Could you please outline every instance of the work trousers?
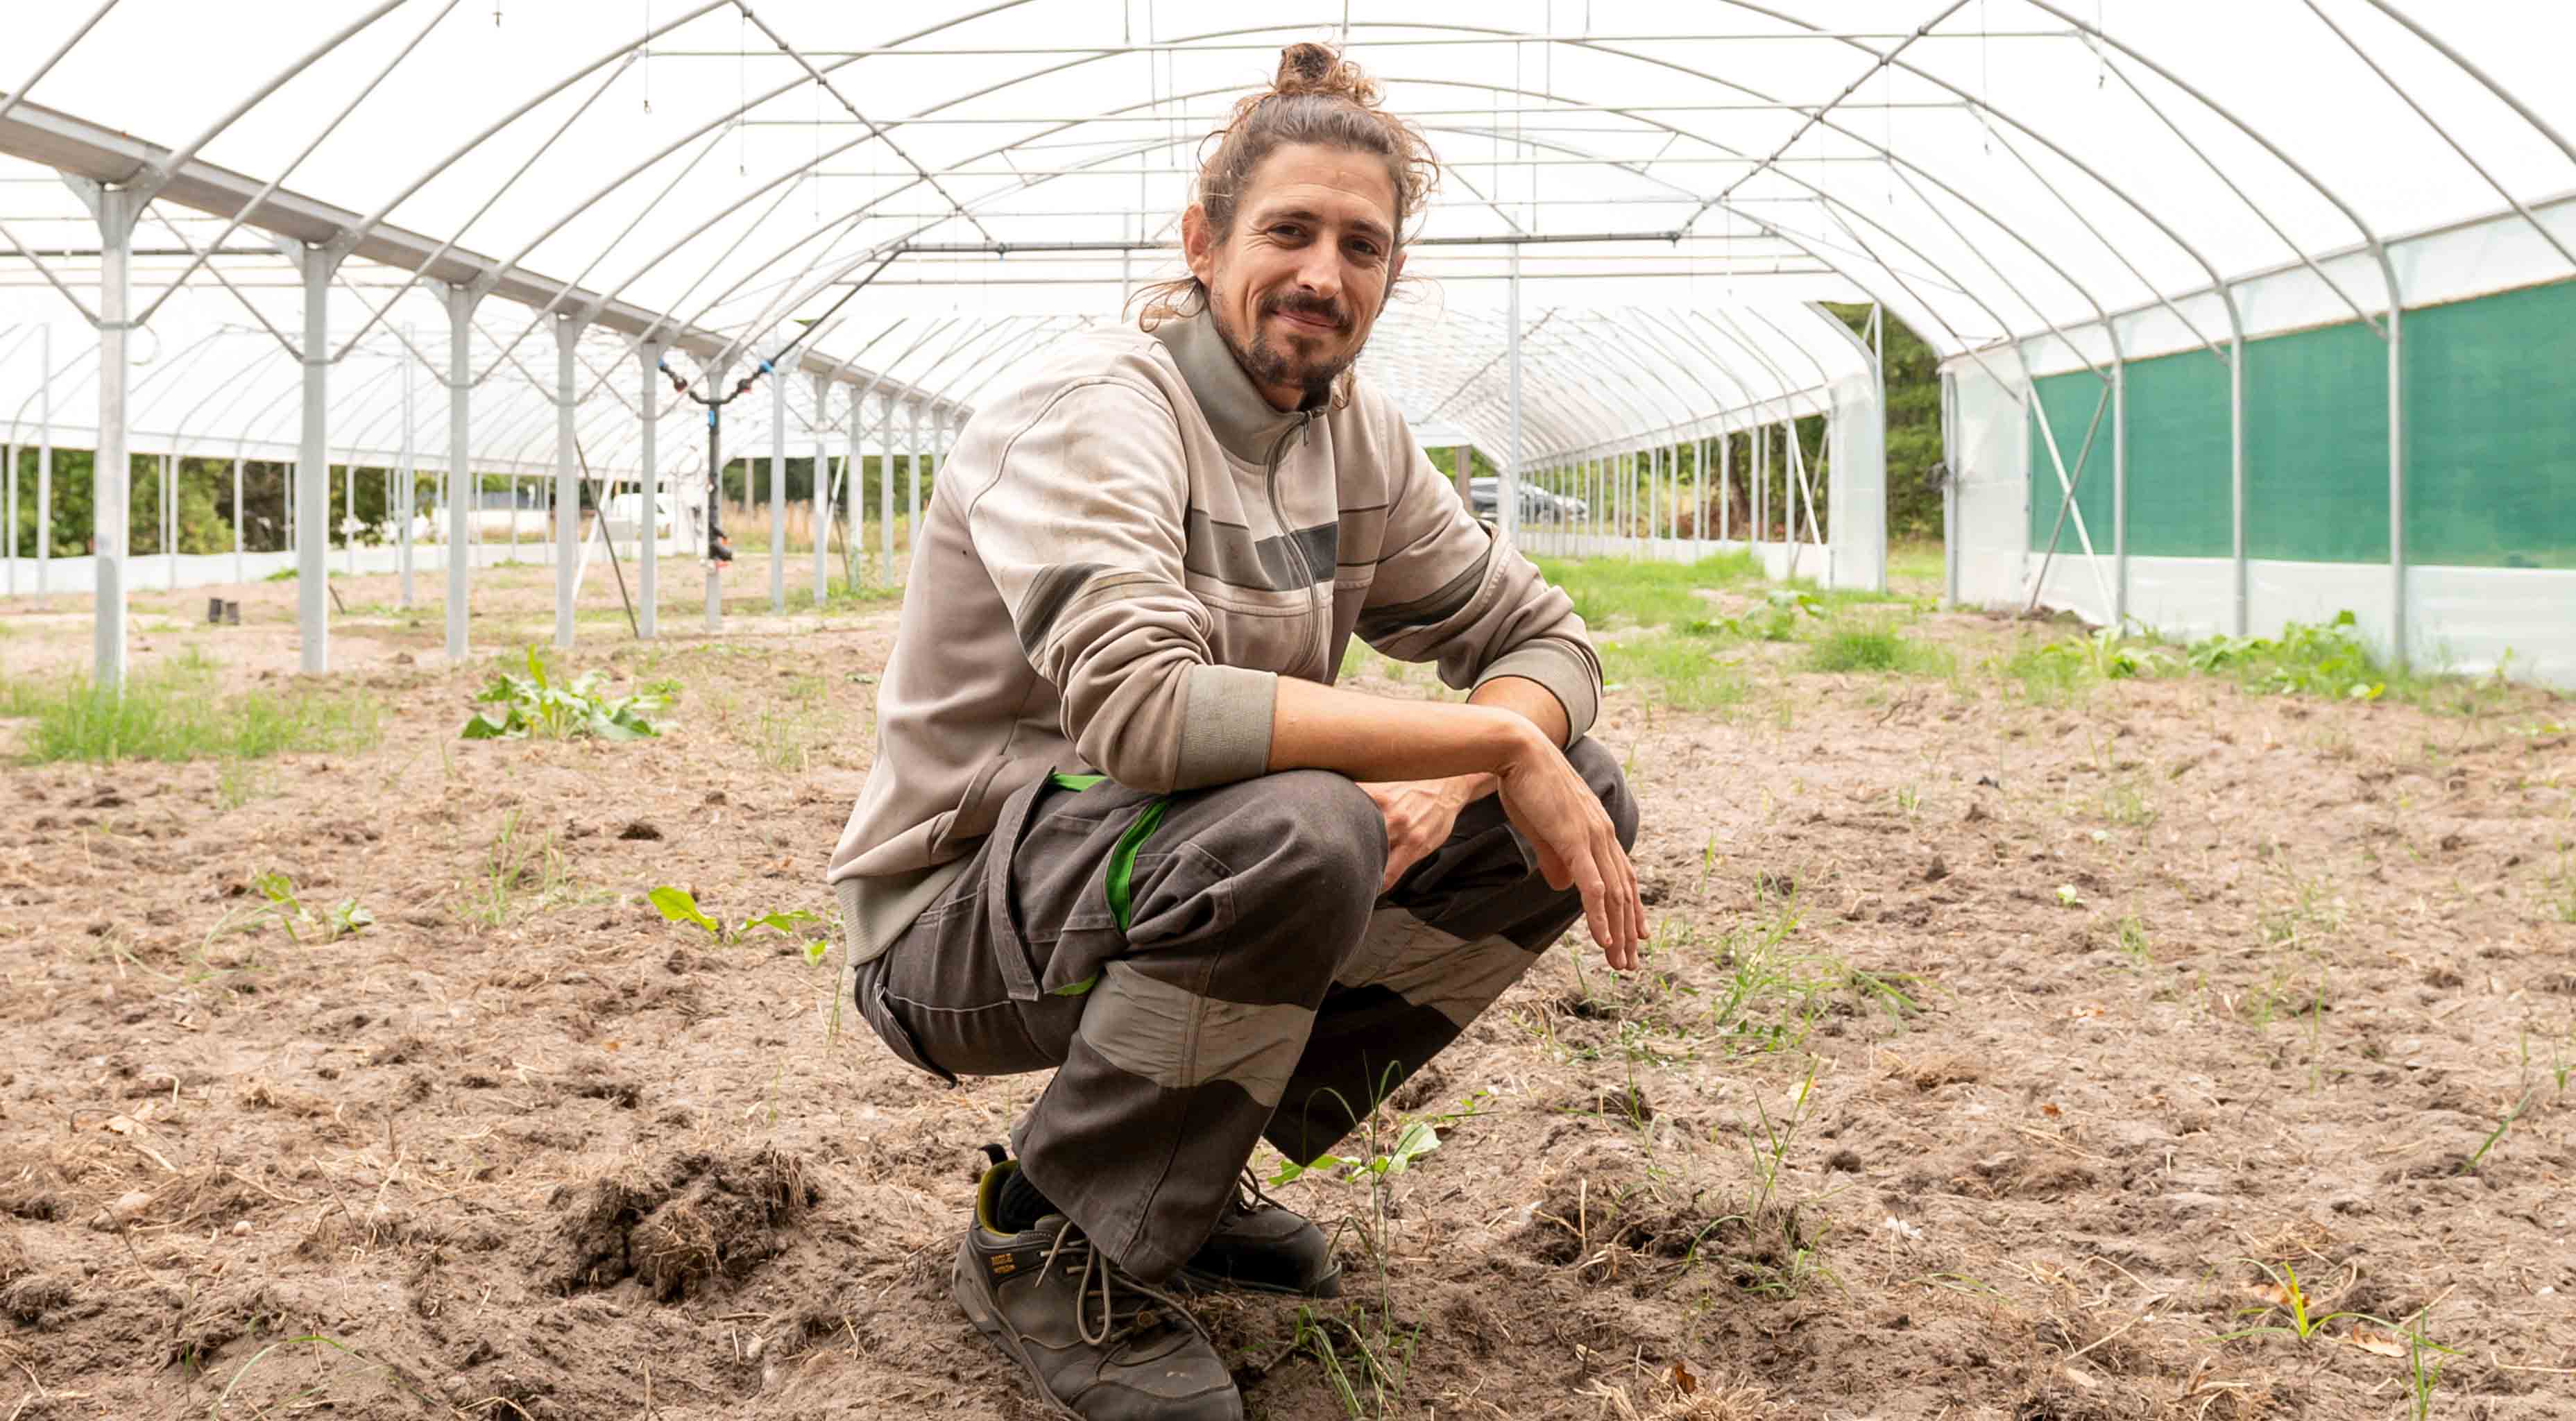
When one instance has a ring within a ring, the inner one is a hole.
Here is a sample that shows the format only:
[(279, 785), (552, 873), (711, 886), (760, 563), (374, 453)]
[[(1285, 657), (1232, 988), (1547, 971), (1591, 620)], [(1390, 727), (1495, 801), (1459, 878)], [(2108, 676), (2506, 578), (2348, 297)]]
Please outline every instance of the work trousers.
[[(1551, 889), (1493, 795), (1464, 807), (1448, 840), (1380, 896), (1388, 844), (1377, 805), (1346, 776), (1301, 769), (1169, 796), (1061, 774), (1015, 794), (961, 878), (855, 978), (857, 1007), (897, 1056), (944, 1079), (1056, 1069), (1057, 1074), (1013, 1133), (1025, 1174), (1110, 1257), (1140, 1279), (1156, 1283), (1176, 1271), (1208, 1238), (1259, 1138), (1300, 1163), (1324, 1154), (1503, 992), (1583, 914), (1578, 893)], [(1613, 755), (1586, 739), (1566, 751), (1630, 844), (1637, 811)]]

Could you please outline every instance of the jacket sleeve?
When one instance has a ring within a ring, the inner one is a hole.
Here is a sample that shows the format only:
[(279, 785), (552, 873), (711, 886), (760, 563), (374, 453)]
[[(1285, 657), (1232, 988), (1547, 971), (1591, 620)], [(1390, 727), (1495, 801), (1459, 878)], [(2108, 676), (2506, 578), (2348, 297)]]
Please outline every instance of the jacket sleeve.
[(1570, 742), (1585, 735), (1597, 716), (1602, 674), (1597, 654), (1568, 594), (1546, 582), (1535, 566), (1488, 525), (1476, 520), (1398, 420), (1395, 438), (1411, 458), (1390, 500), (1386, 549), (1359, 619), (1357, 633), (1381, 653), (1404, 661), (1435, 662), (1444, 684), (1466, 690), (1505, 675), (1525, 678), (1546, 687), (1565, 709)]
[(967, 534), (1006, 607), (1029, 664), (1060, 693), (1063, 732), (1087, 765), (1130, 787), (1164, 793), (1245, 779), (1266, 771), (1275, 691), (1273, 673), (1213, 664), (1209, 613), (1183, 586), (1187, 471), (1176, 417), (1163, 395), (1119, 379), (1071, 384), (1004, 447), (993, 482), (968, 496)]

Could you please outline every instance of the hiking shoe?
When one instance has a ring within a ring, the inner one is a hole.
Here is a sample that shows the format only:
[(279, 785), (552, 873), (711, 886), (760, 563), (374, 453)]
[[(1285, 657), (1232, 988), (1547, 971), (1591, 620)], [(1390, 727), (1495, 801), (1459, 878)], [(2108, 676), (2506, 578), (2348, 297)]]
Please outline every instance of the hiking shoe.
[(1271, 1199), (1248, 1173), (1208, 1239), (1173, 1280), (1178, 1290), (1239, 1290), (1329, 1298), (1340, 1296), (1340, 1265), (1321, 1230), (1309, 1220)]
[(1003, 1233), (993, 1223), (999, 1182), (1017, 1165), (1004, 1163), (987, 1171), (979, 1187), (975, 1218), (959, 1248), (953, 1283), (955, 1297), (974, 1325), (1020, 1366), (1050, 1404), (1083, 1421), (1242, 1421), (1238, 1390), (1204, 1330), (1172, 1295), (1130, 1278), (1062, 1214), (1049, 1214), (1025, 1232)]

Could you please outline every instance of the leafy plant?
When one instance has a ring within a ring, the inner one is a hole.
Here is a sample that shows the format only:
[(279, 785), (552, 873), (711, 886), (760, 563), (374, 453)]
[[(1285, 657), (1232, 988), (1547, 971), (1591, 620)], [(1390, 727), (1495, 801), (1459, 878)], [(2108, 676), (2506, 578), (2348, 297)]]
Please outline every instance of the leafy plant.
[(2347, 608), (2326, 625), (2287, 624), (2277, 638), (2214, 636), (2193, 644), (2184, 655), (2195, 672), (2233, 674), (2247, 689), (2269, 694), (2312, 695), (2355, 700), (2377, 700), (2387, 689), (2388, 675), (2354, 633), (2358, 618)]
[(1323, 1177), (1337, 1177), (1344, 1183), (1379, 1181), (1406, 1171), (1417, 1159), (1439, 1148), (1437, 1129), (1428, 1121), (1413, 1121), (1402, 1131), (1391, 1148), (1362, 1159), (1324, 1154), (1303, 1165), (1287, 1160), (1269, 1184), (1280, 1187), (1311, 1172)]
[[(648, 892), (647, 899), (667, 921), (695, 926), (720, 945), (738, 944), (755, 929), (765, 929), (792, 938), (802, 925), (820, 921), (819, 914), (803, 909), (775, 910), (745, 918), (738, 926), (728, 930), (721, 920), (704, 912), (691, 892), (671, 885), (659, 885)], [(809, 963), (820, 962), (829, 950), (829, 938), (818, 938), (805, 942), (802, 951)]]
[(376, 921), (374, 914), (352, 898), (342, 899), (318, 919), (298, 898), (292, 879), (280, 871), (271, 871), (254, 876), (252, 887), (266, 902), (252, 917), (252, 922), (263, 918), (278, 923), (293, 942), (303, 942), (297, 925), (319, 926), (323, 943), (358, 934)]
[(476, 700), (501, 707), (500, 711), (478, 711), (464, 724), (459, 737), (471, 740), (514, 738), (535, 734), (557, 739), (589, 736), (618, 742), (657, 735), (647, 716), (664, 708), (667, 698), (648, 689), (620, 697), (607, 696), (600, 689), (608, 674), (595, 668), (563, 683), (551, 676), (539, 648), (532, 644), (525, 648), (526, 676), (502, 670)]

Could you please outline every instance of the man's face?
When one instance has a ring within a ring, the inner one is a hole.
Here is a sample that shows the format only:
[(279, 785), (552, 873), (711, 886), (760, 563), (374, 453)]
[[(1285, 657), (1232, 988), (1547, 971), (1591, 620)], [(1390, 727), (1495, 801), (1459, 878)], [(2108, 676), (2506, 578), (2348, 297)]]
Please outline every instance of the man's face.
[(1282, 145), (1254, 169), (1237, 204), (1234, 231), (1221, 242), (1196, 204), (1184, 215), (1184, 246), (1191, 271), (1206, 285), (1216, 326), (1239, 363), (1275, 409), (1290, 410), (1322, 403), (1336, 377), (1356, 359), (1403, 263), (1395, 247), (1395, 195), (1383, 158), (1366, 152), (1304, 144)]

